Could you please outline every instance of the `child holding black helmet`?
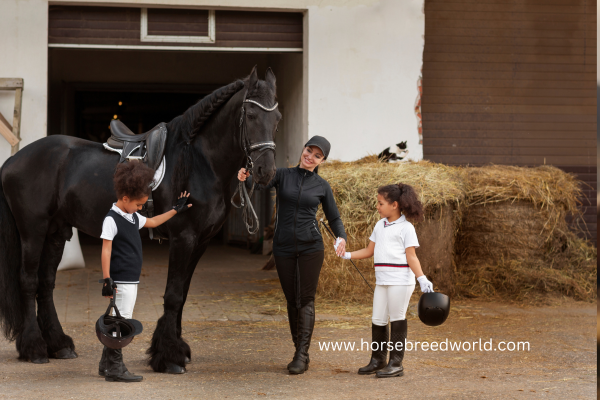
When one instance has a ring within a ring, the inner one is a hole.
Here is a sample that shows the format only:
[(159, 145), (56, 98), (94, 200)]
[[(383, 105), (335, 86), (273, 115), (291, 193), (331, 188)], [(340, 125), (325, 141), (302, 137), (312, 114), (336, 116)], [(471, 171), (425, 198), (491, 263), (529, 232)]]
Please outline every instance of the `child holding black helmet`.
[[(188, 209), (191, 205), (186, 203), (189, 197), (189, 193), (182, 193), (172, 210), (152, 218), (147, 218), (137, 213), (147, 201), (150, 188), (154, 175), (154, 171), (141, 163), (135, 161), (118, 164), (114, 176), (114, 186), (118, 200), (112, 207), (104, 219), (101, 236), (103, 243), (101, 259), (104, 282), (101, 294), (106, 297), (115, 297), (115, 303), (122, 317), (131, 320), (137, 295), (137, 289), (142, 266), (142, 242), (138, 231), (142, 228), (154, 228), (167, 221), (175, 215)], [(131, 374), (124, 365), (121, 349), (112, 349), (105, 346), (102, 355), (99, 365), (99, 375), (104, 376), (106, 381), (132, 382), (138, 382), (142, 380), (142, 376)]]
[[(415, 276), (420, 285), (423, 293), (433, 292), (433, 285), (424, 275), (415, 251), (419, 244), (414, 227), (406, 218), (416, 221), (423, 219), (423, 208), (413, 188), (406, 184), (380, 186), (377, 196), (377, 209), (382, 219), (378, 221), (371, 236), (369, 245), (365, 248), (351, 253), (347, 252), (342, 257), (346, 259), (362, 259), (374, 256), (374, 263), (376, 279), (376, 286), (373, 301), (371, 359), (368, 365), (359, 369), (358, 374), (376, 374), (377, 378), (403, 376), (402, 364), (407, 336), (406, 312), (415, 286)], [(388, 336), (388, 318), (391, 326), (391, 335)], [(390, 353), (389, 361), (386, 366), (388, 349)]]

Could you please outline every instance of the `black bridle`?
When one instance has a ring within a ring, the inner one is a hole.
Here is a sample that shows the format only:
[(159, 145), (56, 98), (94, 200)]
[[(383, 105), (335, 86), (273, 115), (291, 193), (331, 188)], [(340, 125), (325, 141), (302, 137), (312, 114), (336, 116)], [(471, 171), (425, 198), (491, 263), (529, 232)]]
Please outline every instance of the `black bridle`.
[[(239, 124), (240, 128), (240, 144), (246, 157), (246, 164), (245, 168), (247, 172), (252, 173), (254, 162), (261, 158), (267, 151), (271, 150), (275, 153), (276, 145), (273, 141), (268, 141), (251, 143), (248, 137), (246, 122), (246, 111), (243, 103), (251, 103), (256, 105), (265, 111), (271, 112), (277, 109), (278, 103), (271, 107), (267, 107), (254, 100), (246, 99), (247, 91), (246, 91), (241, 109), (241, 115)], [(252, 235), (257, 233), (259, 229), (259, 221), (255, 211), (251, 203), (251, 199), (254, 189), (254, 181), (249, 193), (246, 189), (244, 182), (239, 181), (238, 186), (231, 200), (231, 204), (237, 208), (242, 208), (242, 215), (248, 231)], [(240, 197), (240, 203), (239, 205), (234, 202), (234, 198), (239, 191)], [(258, 156), (253, 160), (251, 156), (252, 152), (258, 152)], [(251, 218), (248, 218), (249, 213), (251, 213)]]

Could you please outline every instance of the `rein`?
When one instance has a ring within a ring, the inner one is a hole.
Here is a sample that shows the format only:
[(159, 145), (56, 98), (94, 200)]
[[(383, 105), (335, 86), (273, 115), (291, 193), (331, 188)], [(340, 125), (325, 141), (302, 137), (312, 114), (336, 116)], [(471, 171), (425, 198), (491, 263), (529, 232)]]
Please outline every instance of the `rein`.
[[(247, 93), (247, 89), (242, 104), (240, 122), (239, 121), (240, 131), (240, 144), (246, 156), (246, 164), (245, 169), (252, 174), (254, 163), (270, 150), (275, 151), (277, 145), (272, 141), (268, 141), (251, 143), (248, 137), (246, 122), (246, 111), (244, 107), (244, 103), (251, 103), (256, 105), (267, 112), (272, 112), (278, 107), (278, 103), (269, 108), (254, 100), (246, 99)], [(239, 181), (238, 186), (231, 199), (231, 203), (234, 207), (242, 209), (242, 214), (248, 233), (252, 235), (257, 233), (259, 229), (259, 220), (251, 202), (251, 196), (253, 195), (255, 183), (253, 182), (249, 194), (243, 181)], [(235, 203), (234, 199), (238, 191), (240, 196), (240, 205)], [(251, 152), (260, 152), (254, 161), (251, 156)]]

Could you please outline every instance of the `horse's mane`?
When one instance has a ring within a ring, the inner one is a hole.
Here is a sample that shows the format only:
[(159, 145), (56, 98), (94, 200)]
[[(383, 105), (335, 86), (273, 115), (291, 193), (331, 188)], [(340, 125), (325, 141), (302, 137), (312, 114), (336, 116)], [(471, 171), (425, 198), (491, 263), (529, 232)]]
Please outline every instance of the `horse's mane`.
[(192, 147), (191, 142), (199, 135), (204, 124), (214, 112), (224, 104), (245, 85), (243, 80), (236, 80), (235, 82), (220, 88), (205, 97), (189, 108), (182, 114), (169, 123), (169, 130), (174, 133), (174, 139), (178, 141), (177, 146), (183, 146), (174, 168), (172, 179), (173, 195), (177, 198), (187, 185), (192, 167)]
[[(192, 167), (193, 147), (191, 143), (201, 132), (202, 128), (207, 120), (236, 93), (248, 84), (249, 76), (242, 80), (239, 79), (230, 84), (220, 88), (208, 95), (192, 106), (181, 115), (169, 123), (169, 131), (174, 132), (174, 139), (180, 142), (175, 145), (180, 145), (184, 146), (176, 162), (172, 176), (172, 181), (173, 193), (176, 198), (187, 186)], [(265, 82), (258, 80), (254, 87), (248, 88), (248, 92), (245, 98), (252, 98), (264, 100), (274, 97), (277, 102), (276, 89)]]

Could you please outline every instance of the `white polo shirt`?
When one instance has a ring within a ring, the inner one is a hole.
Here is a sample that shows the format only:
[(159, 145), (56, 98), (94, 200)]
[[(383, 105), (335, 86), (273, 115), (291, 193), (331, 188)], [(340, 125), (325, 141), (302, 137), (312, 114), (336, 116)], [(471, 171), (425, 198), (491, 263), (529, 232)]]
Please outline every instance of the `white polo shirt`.
[(390, 223), (386, 218), (382, 219), (378, 221), (370, 238), (371, 241), (375, 243), (374, 256), (374, 265), (377, 285), (415, 285), (415, 275), (409, 267), (407, 262), (406, 253), (406, 248), (411, 247), (419, 247), (419, 244), (414, 226), (402, 214), (399, 219)]

